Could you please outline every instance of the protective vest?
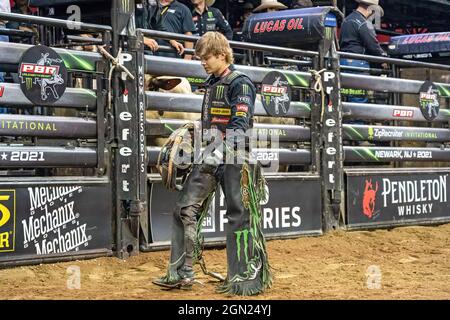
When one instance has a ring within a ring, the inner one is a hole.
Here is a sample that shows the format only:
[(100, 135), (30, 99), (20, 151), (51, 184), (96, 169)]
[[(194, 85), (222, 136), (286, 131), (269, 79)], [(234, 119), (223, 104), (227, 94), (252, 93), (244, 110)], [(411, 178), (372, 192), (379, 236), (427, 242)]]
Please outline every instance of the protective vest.
[(231, 82), (237, 78), (245, 75), (237, 71), (233, 71), (208, 88), (205, 94), (202, 107), (202, 129), (207, 129), (216, 128), (222, 132), (225, 133), (227, 126), (231, 119), (232, 114), (231, 105), (228, 96), (228, 92)]

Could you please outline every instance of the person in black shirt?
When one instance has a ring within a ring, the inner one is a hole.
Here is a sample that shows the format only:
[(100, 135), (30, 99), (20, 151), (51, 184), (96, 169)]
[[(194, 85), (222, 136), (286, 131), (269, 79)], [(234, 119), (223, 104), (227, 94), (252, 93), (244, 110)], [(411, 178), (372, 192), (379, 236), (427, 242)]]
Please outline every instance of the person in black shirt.
[[(162, 22), (162, 17), (160, 7), (157, 0), (148, 0), (147, 4), (144, 0), (137, 0), (136, 3), (135, 19), (137, 28), (147, 29), (161, 31), (167, 31)], [(153, 39), (148, 37), (144, 37), (144, 44), (148, 47), (155, 53), (159, 48), (158, 42)], [(184, 51), (184, 46), (180, 43), (174, 40), (170, 40), (169, 43), (171, 46), (175, 48), (179, 55), (182, 55)]]
[(193, 17), (193, 21), (197, 29), (196, 34), (200, 36), (204, 34), (209, 31), (218, 31), (225, 35), (228, 40), (232, 40), (233, 32), (228, 22), (223, 15), (219, 9), (212, 7), (215, 1), (216, 0), (191, 0), (191, 2), (194, 6), (194, 10), (192, 12)]
[[(381, 9), (377, 11), (382, 12), (382, 8), (378, 6), (379, 0), (354, 0), (359, 3), (358, 8), (349, 15), (343, 22), (341, 27), (340, 42), (340, 50), (344, 52), (381, 56), (388, 56), (381, 47), (377, 39), (374, 27), (368, 18), (373, 15), (375, 11), (371, 9), (377, 6)], [(370, 67), (369, 63), (365, 60), (347, 59), (341, 59), (341, 65), (365, 68), (369, 69)], [(361, 96), (355, 95), (348, 95), (348, 102), (362, 103), (366, 103), (368, 100), (363, 92)], [(387, 68), (387, 64), (382, 64), (383, 68)]]

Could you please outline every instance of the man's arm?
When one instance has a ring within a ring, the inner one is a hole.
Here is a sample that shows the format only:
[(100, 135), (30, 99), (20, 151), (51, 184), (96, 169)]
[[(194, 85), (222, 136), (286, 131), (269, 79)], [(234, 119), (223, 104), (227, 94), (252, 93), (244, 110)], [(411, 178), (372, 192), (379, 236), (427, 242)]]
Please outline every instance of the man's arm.
[[(185, 48), (192, 49), (193, 49), (194, 45), (193, 47), (193, 42), (185, 42)], [(185, 60), (192, 60), (192, 55), (185, 55)], [(192, 35), (192, 32), (185, 32), (185, 35)]]
[(367, 21), (366, 23), (362, 24), (359, 29), (359, 35), (361, 38), (364, 44), (366, 49), (366, 53), (370, 55), (382, 56), (386, 56), (386, 54), (382, 48), (381, 47), (376, 37), (375, 30), (368, 27)]
[(228, 40), (232, 40), (233, 36), (233, 32), (228, 22), (220, 11), (221, 10), (216, 10), (215, 13), (215, 15), (217, 23), (218, 28), (221, 33), (225, 35), (225, 36)]
[(227, 126), (227, 132), (225, 138), (226, 144), (231, 148), (235, 149), (235, 147), (245, 143), (245, 133), (250, 127), (250, 123), (254, 113), (254, 108), (256, 96), (256, 89), (249, 79), (242, 77), (240, 77), (231, 84), (229, 90), (229, 95), (231, 107), (231, 118)]

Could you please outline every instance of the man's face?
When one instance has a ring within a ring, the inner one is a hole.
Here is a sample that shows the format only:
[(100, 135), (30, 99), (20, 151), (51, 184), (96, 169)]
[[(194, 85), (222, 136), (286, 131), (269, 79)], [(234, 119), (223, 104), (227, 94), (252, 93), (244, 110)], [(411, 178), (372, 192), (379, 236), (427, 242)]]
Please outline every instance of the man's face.
[(225, 67), (227, 65), (224, 54), (219, 54), (218, 56), (210, 55), (201, 58), (201, 63), (207, 74), (212, 74), (219, 75), (219, 74)]

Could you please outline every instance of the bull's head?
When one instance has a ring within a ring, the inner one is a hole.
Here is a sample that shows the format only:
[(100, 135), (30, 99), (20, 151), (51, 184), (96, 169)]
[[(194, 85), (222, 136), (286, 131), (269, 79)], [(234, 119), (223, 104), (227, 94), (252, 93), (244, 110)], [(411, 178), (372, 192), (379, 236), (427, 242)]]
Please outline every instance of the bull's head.
[(166, 90), (171, 90), (177, 86), (181, 83), (181, 79), (177, 78), (170, 78), (164, 79), (154, 78), (152, 77), (149, 82), (149, 90), (154, 91), (161, 89)]

